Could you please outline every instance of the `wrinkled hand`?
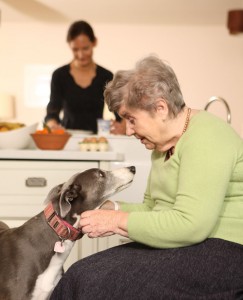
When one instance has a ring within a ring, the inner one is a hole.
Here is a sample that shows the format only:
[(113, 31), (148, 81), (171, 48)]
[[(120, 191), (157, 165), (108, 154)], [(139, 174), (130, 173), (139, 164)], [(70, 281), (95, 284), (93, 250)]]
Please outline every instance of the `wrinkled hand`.
[(88, 235), (91, 238), (99, 237), (103, 237), (115, 234), (124, 235), (122, 236), (128, 237), (127, 228), (128, 213), (120, 211), (108, 210), (103, 210), (96, 210), (86, 211), (81, 214), (80, 225), (83, 233)]

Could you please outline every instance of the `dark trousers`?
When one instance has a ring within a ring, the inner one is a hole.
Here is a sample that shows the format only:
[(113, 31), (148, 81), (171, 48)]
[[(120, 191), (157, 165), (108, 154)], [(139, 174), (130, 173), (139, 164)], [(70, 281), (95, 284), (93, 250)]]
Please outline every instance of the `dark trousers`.
[(174, 300), (220, 300), (243, 299), (243, 246), (238, 244), (218, 239), (209, 239), (199, 244), (183, 248), (167, 249), (155, 249), (136, 243), (132, 243), (112, 248), (90, 256), (79, 261), (69, 268), (55, 289), (50, 300), (76, 300), (80, 299), (85, 300), (109, 300), (124, 299), (149, 300), (153, 299)]

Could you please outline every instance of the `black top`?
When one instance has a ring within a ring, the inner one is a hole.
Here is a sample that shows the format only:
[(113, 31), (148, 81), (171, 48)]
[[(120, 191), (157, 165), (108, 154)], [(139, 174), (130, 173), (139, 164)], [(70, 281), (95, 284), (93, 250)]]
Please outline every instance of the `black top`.
[[(51, 81), (51, 91), (50, 100), (47, 106), (47, 114), (45, 118), (45, 123), (50, 119), (54, 119), (67, 129), (71, 129), (88, 130), (97, 133), (97, 119), (103, 117), (104, 102), (104, 98), (103, 94), (105, 85), (113, 78), (113, 74), (108, 70), (98, 65), (96, 69), (96, 75), (92, 81), (91, 85), (86, 88), (83, 88), (76, 83), (70, 72), (70, 64), (57, 68), (53, 73)], [(63, 120), (60, 119), (59, 114), (63, 109)], [(116, 118), (119, 119), (119, 118), (116, 114)]]

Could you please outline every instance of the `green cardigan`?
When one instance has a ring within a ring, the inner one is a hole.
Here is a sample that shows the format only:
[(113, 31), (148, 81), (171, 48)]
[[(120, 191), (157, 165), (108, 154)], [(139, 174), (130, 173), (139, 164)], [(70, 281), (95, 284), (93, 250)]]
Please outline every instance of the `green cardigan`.
[(152, 165), (148, 179), (143, 204), (121, 203), (121, 210), (130, 212), (128, 219), (128, 235), (133, 240), (156, 248), (170, 248), (186, 246), (201, 242), (207, 238), (219, 238), (243, 244), (243, 142), (236, 132), (223, 120), (205, 111), (202, 111), (192, 117), (187, 130), (178, 141), (173, 156), (165, 162), (165, 154), (154, 151), (152, 153)]

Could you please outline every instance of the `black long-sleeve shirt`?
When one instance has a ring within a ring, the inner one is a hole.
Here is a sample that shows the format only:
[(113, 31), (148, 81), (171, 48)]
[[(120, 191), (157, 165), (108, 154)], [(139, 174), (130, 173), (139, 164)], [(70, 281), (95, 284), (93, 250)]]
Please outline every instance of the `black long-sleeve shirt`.
[[(50, 100), (47, 106), (47, 114), (45, 118), (45, 123), (50, 119), (54, 119), (67, 129), (71, 129), (88, 130), (97, 133), (97, 119), (103, 117), (104, 102), (104, 98), (103, 94), (106, 83), (113, 79), (113, 74), (108, 70), (98, 65), (96, 69), (96, 75), (93, 79), (91, 85), (86, 88), (83, 88), (76, 83), (70, 72), (70, 64), (57, 68), (53, 73), (51, 81), (51, 91)], [(60, 120), (60, 112), (63, 111), (63, 118)], [(116, 119), (120, 119), (116, 114)]]

